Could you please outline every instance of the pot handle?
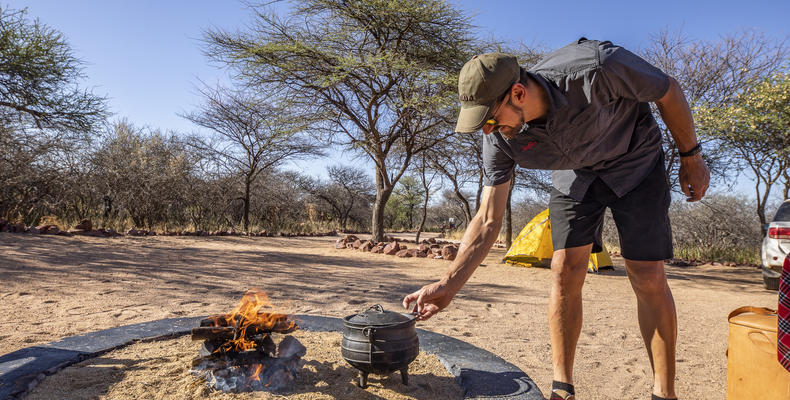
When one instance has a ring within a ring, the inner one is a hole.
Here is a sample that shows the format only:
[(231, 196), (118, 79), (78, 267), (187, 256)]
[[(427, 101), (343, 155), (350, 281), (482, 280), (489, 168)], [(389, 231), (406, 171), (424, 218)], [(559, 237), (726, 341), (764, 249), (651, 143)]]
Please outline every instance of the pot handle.
[(374, 340), (375, 328), (371, 327), (366, 327), (362, 329), (362, 331), (363, 335), (367, 337), (369, 342), (369, 356), (368, 361), (372, 363), (373, 361), (373, 352)]
[(366, 327), (362, 329), (362, 331), (363, 335), (368, 338), (369, 343), (373, 344), (374, 339), (373, 337), (375, 332), (375, 328), (371, 327)]
[(375, 310), (380, 313), (384, 313), (384, 311), (383, 307), (379, 304), (374, 304), (376, 305), (369, 306), (364, 312), (376, 309)]

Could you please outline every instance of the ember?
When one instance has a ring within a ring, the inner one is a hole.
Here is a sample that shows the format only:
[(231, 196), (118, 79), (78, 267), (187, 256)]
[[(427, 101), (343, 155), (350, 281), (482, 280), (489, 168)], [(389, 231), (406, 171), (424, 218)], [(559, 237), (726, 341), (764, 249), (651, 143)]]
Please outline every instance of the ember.
[(291, 336), (285, 336), (278, 345), (272, 338), (272, 333), (287, 334), (297, 329), (295, 322), (289, 319), (289, 315), (273, 312), (274, 308), (267, 295), (259, 289), (248, 290), (234, 310), (230, 314), (215, 315), (201, 321), (200, 326), (192, 329), (192, 340), (204, 340), (199, 356), (193, 360), (192, 373), (204, 377), (209, 384), (216, 389), (228, 392), (238, 392), (262, 390), (276, 391), (284, 389), (297, 378), (302, 365), (301, 359), (306, 353), (306, 349), (298, 340)]

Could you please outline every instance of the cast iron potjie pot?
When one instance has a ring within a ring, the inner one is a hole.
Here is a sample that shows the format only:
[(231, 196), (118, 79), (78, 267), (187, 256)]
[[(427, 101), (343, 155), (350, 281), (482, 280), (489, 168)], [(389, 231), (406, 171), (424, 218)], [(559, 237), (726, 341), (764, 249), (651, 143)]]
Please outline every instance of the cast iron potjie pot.
[(367, 378), (370, 373), (381, 375), (386, 375), (396, 371), (400, 371), (403, 384), (408, 386), (408, 365), (419, 355), (419, 342), (415, 328), (417, 315), (385, 311), (381, 305), (376, 304), (357, 314), (350, 315), (343, 318), (344, 324), (343, 336), (341, 346), (341, 354), (346, 361), (360, 371), (358, 386), (367, 388)]

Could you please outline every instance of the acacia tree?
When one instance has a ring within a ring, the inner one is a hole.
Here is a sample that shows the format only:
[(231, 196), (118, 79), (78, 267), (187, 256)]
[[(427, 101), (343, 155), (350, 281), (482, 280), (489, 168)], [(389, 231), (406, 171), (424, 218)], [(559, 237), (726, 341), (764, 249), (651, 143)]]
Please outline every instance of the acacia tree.
[(211, 30), (206, 33), (206, 53), (212, 60), (230, 66), (239, 78), (252, 87), (269, 89), (287, 96), (303, 113), (324, 120), (316, 129), (328, 141), (367, 155), (375, 164), (376, 198), (373, 209), (372, 224), (373, 240), (382, 241), (384, 209), (395, 185), (407, 169), (414, 156), (452, 131), (435, 129), (455, 118), (456, 73), (468, 58), (470, 27), (468, 19), (445, 2), (437, 0), (302, 0), (295, 3), (291, 14), (283, 19), (256, 7), (256, 21), (247, 31), (233, 32)]
[(756, 212), (762, 225), (767, 223), (765, 209), (772, 189), (775, 184), (785, 179), (785, 199), (788, 194), (788, 184), (786, 180), (790, 169), (790, 73), (779, 73), (758, 81), (745, 91), (737, 95), (731, 103), (725, 106), (712, 105), (697, 108), (698, 123), (702, 135), (722, 142), (729, 151), (755, 175)]
[(0, 184), (5, 189), (0, 196), (0, 215), (13, 218), (19, 216), (31, 224), (42, 214), (66, 207), (63, 194), (79, 170), (80, 160), (76, 160), (75, 154), (83, 153), (89, 136), (106, 118), (106, 100), (80, 88), (78, 84), (83, 78), (82, 62), (73, 55), (70, 47), (62, 34), (38, 21), (28, 19), (26, 10), (11, 10), (0, 6)]
[(414, 218), (417, 210), (426, 194), (422, 187), (421, 182), (412, 176), (406, 176), (399, 181), (398, 185), (395, 189), (393, 195), (396, 201), (394, 203), (398, 205), (398, 217), (402, 217), (405, 229), (411, 229), (414, 225)]
[[(784, 40), (773, 40), (760, 33), (753, 31), (746, 31), (725, 35), (718, 39), (709, 41), (692, 39), (679, 31), (664, 30), (651, 38), (650, 45), (639, 52), (644, 58), (677, 80), (693, 110), (703, 107), (714, 107), (728, 104), (737, 94), (743, 92), (753, 81), (780, 71), (787, 60), (790, 50)], [(714, 178), (725, 180), (731, 176), (732, 163), (726, 147), (721, 145), (717, 136), (700, 137), (704, 150), (703, 154)], [(658, 120), (663, 133), (667, 176), (674, 188), (678, 188), (677, 172), (679, 165), (679, 158), (674, 141), (669, 131), (659, 118)]]
[(70, 47), (61, 33), (41, 23), (37, 20), (29, 21), (26, 17), (26, 10), (12, 10), (0, 8), (0, 109), (3, 113), (14, 112), (17, 121), (23, 125), (32, 125), (40, 129), (53, 129), (63, 132), (89, 132), (106, 117), (105, 99), (94, 95), (90, 92), (79, 88), (76, 83), (83, 78), (81, 61), (74, 57)]
[(213, 155), (213, 159), (231, 173), (240, 174), (243, 180), (243, 212), (242, 217), (244, 231), (248, 231), (252, 185), (259, 176), (287, 160), (297, 157), (322, 154), (312, 139), (302, 134), (308, 125), (307, 121), (295, 115), (288, 105), (269, 103), (247, 91), (219, 87), (215, 89), (205, 87), (198, 90), (205, 101), (197, 111), (182, 115), (187, 119), (200, 126), (208, 129), (214, 134), (208, 139), (196, 136), (192, 138), (192, 144), (202, 152)]
[(479, 194), (482, 190), (482, 151), (480, 135), (472, 134), (459, 134), (451, 140), (440, 143), (434, 146), (426, 153), (431, 169), (439, 173), (445, 181), (449, 182), (452, 191), (463, 213), (466, 225), (470, 222), (473, 216), (473, 209), (465, 189), (473, 180), (477, 185)]
[(301, 180), (300, 187), (322, 202), (328, 205), (340, 225), (340, 229), (346, 230), (351, 215), (355, 207), (368, 206), (373, 196), (374, 188), (369, 176), (364, 171), (348, 166), (330, 166), (328, 170), (329, 182), (323, 182), (309, 178)]
[(156, 224), (168, 221), (169, 211), (173, 208), (185, 203), (184, 199), (185, 187), (194, 164), (182, 144), (175, 137), (165, 135), (157, 131), (145, 132), (124, 119), (115, 123), (96, 151), (92, 155), (91, 161), (95, 183), (98, 192), (102, 193), (112, 200), (114, 207), (125, 211), (137, 227), (153, 228)]

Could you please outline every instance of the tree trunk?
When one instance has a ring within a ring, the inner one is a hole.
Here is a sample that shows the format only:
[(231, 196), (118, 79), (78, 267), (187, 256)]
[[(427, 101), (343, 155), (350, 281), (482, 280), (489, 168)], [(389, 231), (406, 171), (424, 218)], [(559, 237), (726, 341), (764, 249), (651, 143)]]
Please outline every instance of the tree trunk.
[(251, 181), (249, 177), (245, 177), (245, 188), (244, 203), (243, 222), (244, 232), (249, 232), (248, 228), (249, 224), (250, 197), (251, 185)]
[(372, 225), (371, 231), (373, 236), (372, 239), (375, 242), (384, 242), (384, 213), (386, 204), (392, 192), (392, 188), (377, 187), (377, 193), (373, 208)]
[(384, 217), (385, 207), (391, 195), (394, 185), (386, 185), (383, 175), (387, 171), (382, 171), (377, 165), (376, 178), (376, 197), (373, 208), (371, 230), (373, 242), (384, 242)]
[(468, 226), (472, 218), (471, 211), (468, 200), (465, 198), (458, 187), (456, 187), (455, 190), (456, 197), (461, 201), (462, 211), (463, 209), (466, 225), (464, 226)]
[(483, 190), (484, 189), (482, 173), (479, 177), (477, 184), (477, 190), (475, 200), (475, 212), (476, 214), (479, 209)]
[(428, 185), (426, 181), (425, 174), (425, 162), (423, 157), (423, 167), (421, 171), (422, 184), (424, 191), (424, 199), (422, 211), (422, 216), (421, 221), (416, 233), (415, 242), (419, 244), (420, 240), (421, 233), (424, 228), (425, 223), (427, 218), (427, 206), (430, 194)]

